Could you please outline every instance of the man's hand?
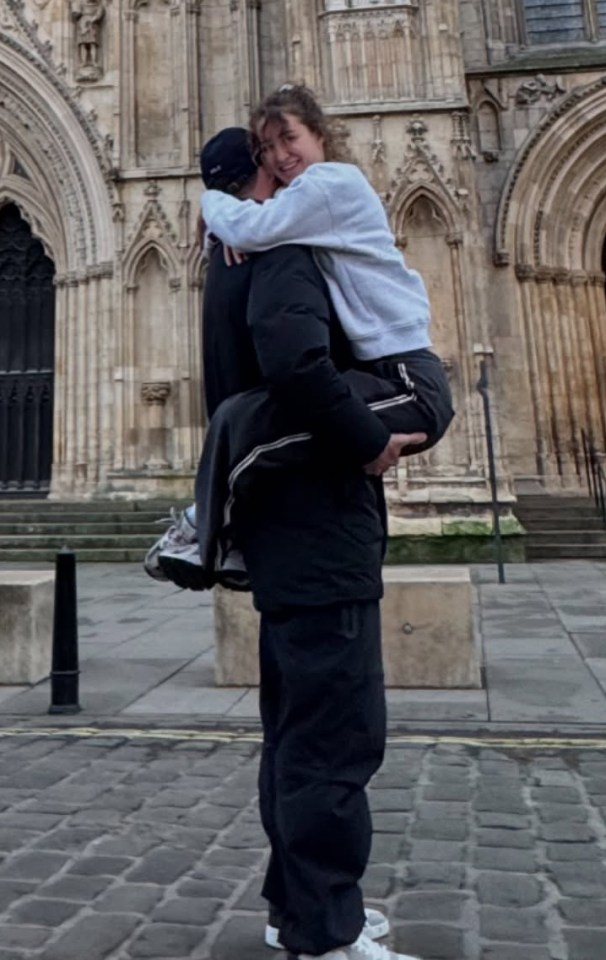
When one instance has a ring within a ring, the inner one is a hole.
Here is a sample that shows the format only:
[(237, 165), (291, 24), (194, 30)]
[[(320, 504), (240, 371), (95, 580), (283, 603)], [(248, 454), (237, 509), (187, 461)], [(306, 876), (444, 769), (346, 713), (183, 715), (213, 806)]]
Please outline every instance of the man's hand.
[(229, 267), (236, 265), (240, 265), (248, 259), (247, 254), (229, 246), (227, 244), (223, 244), (223, 251), (225, 264)]
[(397, 464), (403, 448), (410, 446), (417, 446), (427, 441), (427, 433), (418, 432), (410, 434), (392, 434), (386, 446), (380, 455), (373, 461), (364, 467), (365, 472), (370, 475), (381, 476), (391, 467)]

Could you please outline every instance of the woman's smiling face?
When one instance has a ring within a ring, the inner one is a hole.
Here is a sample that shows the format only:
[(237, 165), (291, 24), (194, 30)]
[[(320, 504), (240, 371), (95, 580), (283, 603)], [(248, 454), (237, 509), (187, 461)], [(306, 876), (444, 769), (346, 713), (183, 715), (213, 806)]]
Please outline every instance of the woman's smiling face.
[(312, 131), (293, 114), (285, 113), (282, 121), (273, 120), (266, 123), (259, 132), (260, 143), (259, 158), (266, 170), (287, 186), (311, 165), (325, 160), (324, 141), (320, 136)]

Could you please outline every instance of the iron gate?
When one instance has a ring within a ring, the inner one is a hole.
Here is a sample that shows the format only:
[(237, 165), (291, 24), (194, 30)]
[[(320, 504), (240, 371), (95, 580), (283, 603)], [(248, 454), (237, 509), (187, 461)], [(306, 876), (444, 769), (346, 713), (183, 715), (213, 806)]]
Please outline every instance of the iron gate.
[(33, 237), (29, 225), (24, 221), (15, 205), (8, 204), (0, 208), (0, 497), (15, 496), (46, 496), (50, 485), (52, 457), (54, 335), (54, 265), (44, 252), (42, 244)]

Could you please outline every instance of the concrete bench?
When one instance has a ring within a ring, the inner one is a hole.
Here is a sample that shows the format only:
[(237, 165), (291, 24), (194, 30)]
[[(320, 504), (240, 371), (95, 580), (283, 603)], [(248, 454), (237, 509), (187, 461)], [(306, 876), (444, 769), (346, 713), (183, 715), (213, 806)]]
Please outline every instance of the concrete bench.
[(48, 676), (51, 669), (53, 612), (54, 606), (54, 573), (43, 571), (20, 571), (0, 570), (0, 684), (12, 685), (37, 683)]
[[(406, 566), (384, 567), (385, 595), (381, 606), (383, 645), (386, 685), (390, 687), (427, 688), (477, 688), (481, 686), (478, 652), (474, 641), (473, 620), (473, 597), (469, 568), (460, 566)], [(251, 594), (215, 589), (216, 682), (220, 686), (258, 685), (258, 614), (253, 608)]]

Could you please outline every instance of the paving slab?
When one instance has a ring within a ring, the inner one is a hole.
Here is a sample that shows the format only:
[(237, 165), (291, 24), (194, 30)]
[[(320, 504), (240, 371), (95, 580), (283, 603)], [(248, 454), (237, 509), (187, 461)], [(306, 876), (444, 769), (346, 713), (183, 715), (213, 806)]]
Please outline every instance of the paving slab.
[(490, 691), (490, 707), (491, 719), (506, 722), (551, 722), (606, 723), (606, 702), (602, 690), (589, 670), (578, 656), (560, 656), (549, 659), (502, 659), (487, 664), (487, 680)]
[[(506, 565), (507, 584), (498, 584), (494, 565), (478, 565), (471, 568), (475, 589), (474, 619), (487, 683), (479, 691), (388, 690), (389, 717), (392, 724), (564, 724), (575, 726), (603, 723), (606, 716), (606, 685), (602, 663), (606, 662), (606, 564), (602, 562), (569, 561), (554, 563)], [(256, 691), (241, 687), (224, 695), (214, 686), (214, 638), (212, 594), (178, 590), (173, 584), (153, 582), (137, 564), (92, 564), (78, 567), (82, 718), (137, 717), (139, 722), (154, 722), (159, 719), (192, 717), (259, 725)], [(19, 717), (25, 722), (47, 710), (50, 694), (47, 680), (33, 688), (0, 688), (0, 715)]]

